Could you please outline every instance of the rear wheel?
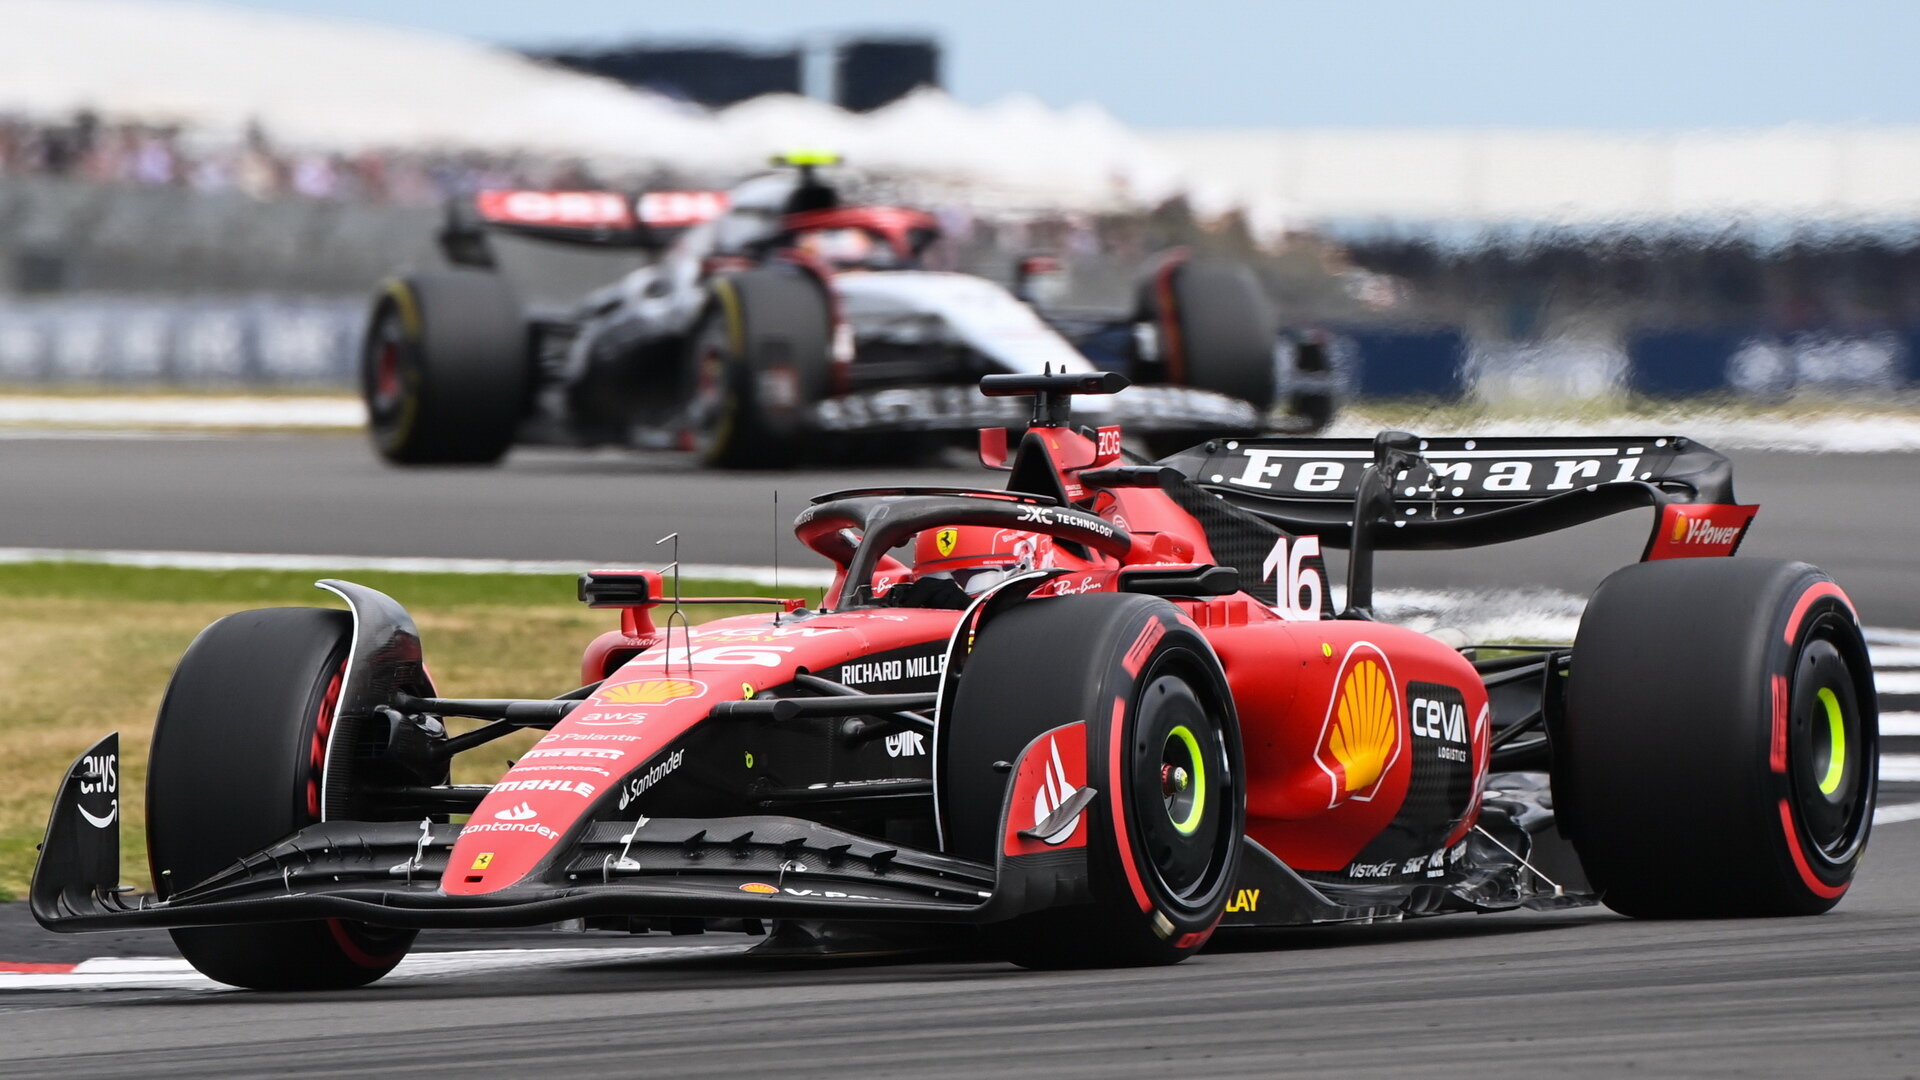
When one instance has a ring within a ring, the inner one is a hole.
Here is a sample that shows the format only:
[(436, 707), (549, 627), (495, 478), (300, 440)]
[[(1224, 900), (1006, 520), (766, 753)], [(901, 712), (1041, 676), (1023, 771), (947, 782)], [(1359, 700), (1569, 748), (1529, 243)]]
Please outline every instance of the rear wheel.
[(529, 399), (530, 364), (527, 328), (516, 298), (497, 273), (458, 270), (417, 275), (388, 282), (376, 298), (363, 351), (361, 378), (372, 440), (382, 457), (395, 464), (492, 464), (509, 449)]
[(1555, 805), (1591, 881), (1609, 908), (1643, 917), (1815, 914), (1832, 908), (1850, 885), (1871, 830), (1878, 752), (1877, 704), (1866, 647), (1850, 603), (1825, 574), (1807, 564), (1761, 559), (1683, 559), (1629, 566), (1603, 581), (1582, 617), (1569, 676), (1567, 711), (1552, 740)]
[(959, 854), (991, 863), (999, 854), (999, 827), (1008, 779), (993, 763), (1017, 760), (1030, 741), (1061, 723), (1083, 719), (1087, 729), (1087, 781), (1099, 794), (1087, 811), (1090, 904), (1029, 914), (989, 930), (1011, 960), (1027, 967), (1116, 966), (1175, 963), (1200, 949), (1224, 912), (1238, 868), (1245, 820), (1239, 730), (1221, 669), (1210, 647), (1165, 600), (1137, 595), (1095, 594), (1024, 602), (993, 620), (982, 632), (958, 683), (941, 759), (948, 847)]
[(690, 429), (693, 448), (707, 464), (733, 468), (773, 468), (790, 466), (806, 448), (811, 409), (829, 390), (832, 323), (822, 286), (800, 271), (769, 267), (715, 279), (708, 311), (696, 327), (692, 340), (693, 394), (690, 404)]
[[(1138, 374), (1146, 379), (1212, 391), (1245, 401), (1265, 415), (1277, 397), (1275, 358), (1279, 323), (1253, 272), (1233, 262), (1183, 261), (1161, 268), (1142, 287), (1142, 310), (1154, 328), (1158, 345), (1156, 364)], [(1212, 432), (1199, 431), (1155, 433), (1146, 439), (1155, 454), (1169, 454), (1206, 439)]]
[[(147, 805), (149, 855), (156, 888), (164, 899), (321, 818), (322, 772), (352, 634), (352, 616), (340, 610), (281, 608), (238, 613), (212, 624), (196, 638), (176, 669), (157, 718), (149, 766)], [(361, 986), (385, 975), (407, 954), (416, 932), (373, 927), (343, 919), (306, 922), (174, 929), (171, 933), (183, 956), (210, 979), (262, 990), (310, 990)]]

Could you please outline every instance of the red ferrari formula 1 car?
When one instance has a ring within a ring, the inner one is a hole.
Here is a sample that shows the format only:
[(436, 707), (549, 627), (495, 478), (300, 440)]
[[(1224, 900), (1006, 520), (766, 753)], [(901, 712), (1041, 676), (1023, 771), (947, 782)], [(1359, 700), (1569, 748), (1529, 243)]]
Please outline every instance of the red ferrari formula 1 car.
[[(1215, 440), (1152, 464), (1125, 460), (1117, 431), (1072, 425), (1070, 395), (1115, 391), (1120, 375), (992, 376), (986, 394), (1033, 397), (1032, 422), (1010, 453), (1003, 427), (982, 434), (982, 458), (1008, 473), (1004, 489), (876, 488), (822, 495), (795, 522), (799, 537), (838, 568), (818, 608), (769, 599), (766, 612), (692, 626), (660, 572), (595, 570), (580, 578), (580, 598), (621, 620), (584, 650), (582, 687), (547, 700), (455, 699), (432, 685), (409, 614), (377, 591), (329, 580), (351, 611), (293, 608), (237, 613), (203, 631), (180, 663), (159, 714), (146, 781), (152, 894), (118, 886), (118, 742), (110, 735), (75, 761), (58, 794), (30, 895), (35, 917), (55, 931), (168, 926), (187, 959), (214, 979), (252, 988), (322, 988), (367, 984), (398, 964), (421, 927), (497, 927), (575, 921), (607, 930), (771, 930), (776, 946), (829, 948), (846, 933), (964, 937), (1024, 966), (1156, 964), (1189, 957), (1219, 928), (1349, 922), (1599, 901), (1634, 916), (1813, 914), (1832, 907), (1849, 887), (1869, 834), (1876, 779), (1877, 700), (1864, 644), (1847, 595), (1811, 565), (1731, 556), (1757, 509), (1736, 503), (1725, 458), (1684, 438)], [(1372, 552), (1488, 544), (1648, 506), (1657, 520), (1643, 560), (1613, 573), (1592, 596), (1573, 645), (1454, 646), (1370, 616)], [(449, 785), (451, 757), (527, 727), (545, 732), (493, 785)], [(1348, 550), (1345, 597), (1337, 612), (1321, 549)], [(489, 721), (449, 735), (447, 716)]]

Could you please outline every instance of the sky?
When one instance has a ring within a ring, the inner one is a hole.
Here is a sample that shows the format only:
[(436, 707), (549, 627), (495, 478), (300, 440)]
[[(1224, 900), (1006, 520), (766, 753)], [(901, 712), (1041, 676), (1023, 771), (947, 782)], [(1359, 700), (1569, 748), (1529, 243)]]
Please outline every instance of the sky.
[(226, 0), (236, 6), (354, 19), (462, 35), (511, 46), (602, 44), (634, 40), (741, 41), (769, 45), (859, 31), (929, 33), (944, 43), (947, 89), (972, 105), (1027, 92), (1056, 107), (1092, 101), (1131, 125), (1153, 128), (1545, 128), (1632, 131), (1763, 128), (1789, 124), (1920, 124), (1920, 0), (1034, 0), (548, 0)]

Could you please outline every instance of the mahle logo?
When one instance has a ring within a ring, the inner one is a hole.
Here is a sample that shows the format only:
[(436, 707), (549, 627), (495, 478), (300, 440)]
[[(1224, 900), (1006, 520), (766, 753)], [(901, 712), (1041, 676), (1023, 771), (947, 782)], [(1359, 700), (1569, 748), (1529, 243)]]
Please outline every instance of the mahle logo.
[(1346, 800), (1370, 801), (1399, 752), (1401, 739), (1394, 681), (1383, 654), (1371, 644), (1357, 643), (1349, 650), (1335, 683), (1335, 696), (1326, 719), (1316, 761), (1331, 780), (1329, 807)]
[(706, 693), (706, 685), (696, 680), (660, 679), (650, 679), (623, 684), (602, 690), (595, 697), (595, 702), (603, 704), (660, 704), (677, 699), (695, 696)]

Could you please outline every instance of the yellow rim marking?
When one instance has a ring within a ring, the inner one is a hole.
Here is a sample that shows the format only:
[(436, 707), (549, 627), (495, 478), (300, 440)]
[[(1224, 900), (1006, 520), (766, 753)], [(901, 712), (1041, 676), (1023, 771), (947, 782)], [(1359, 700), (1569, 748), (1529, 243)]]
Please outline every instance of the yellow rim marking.
[(1822, 687), (1817, 692), (1817, 697), (1824, 707), (1828, 721), (1831, 753), (1826, 774), (1819, 782), (1819, 789), (1823, 795), (1832, 796), (1838, 789), (1844, 772), (1846, 745), (1842, 710), (1836, 696), (1830, 688)]
[(1182, 835), (1189, 835), (1197, 829), (1203, 816), (1206, 792), (1206, 780), (1204, 760), (1197, 738), (1186, 726), (1180, 725), (1169, 731), (1169, 737), (1180, 741), (1186, 748), (1193, 765), (1193, 775), (1194, 799), (1186, 817), (1171, 823)]

